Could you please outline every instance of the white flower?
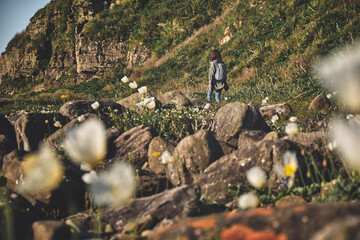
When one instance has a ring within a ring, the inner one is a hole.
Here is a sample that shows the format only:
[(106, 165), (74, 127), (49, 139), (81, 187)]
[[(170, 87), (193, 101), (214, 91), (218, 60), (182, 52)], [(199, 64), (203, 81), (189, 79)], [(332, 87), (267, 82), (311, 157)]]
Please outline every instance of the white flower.
[(224, 100), (227, 101), (228, 99), (228, 97), (224, 97)]
[(206, 103), (206, 106), (205, 104), (204, 109), (209, 109), (211, 105), (210, 103)]
[(108, 171), (102, 172), (99, 174), (97, 178), (93, 178), (89, 186), (89, 189), (96, 203), (102, 206), (106, 206), (111, 205), (113, 206), (121, 204), (127, 201), (132, 198), (135, 192), (136, 188), (136, 181), (135, 174), (133, 170), (130, 165), (120, 162), (115, 162), (112, 166)]
[(126, 84), (127, 82), (128, 84), (129, 80), (127, 76), (124, 76), (121, 80), (122, 82)]
[(91, 170), (93, 171), (88, 172), (90, 173), (86, 173), (82, 176), (82, 180), (86, 183), (89, 184), (93, 182), (97, 179), (97, 175), (95, 171)]
[(341, 157), (341, 159), (347, 167), (351, 168), (349, 169), (360, 171), (360, 126), (354, 121), (350, 122), (343, 120), (338, 120), (333, 123), (333, 128), (330, 130), (329, 135), (330, 140), (333, 146), (337, 151)]
[(160, 158), (162, 163), (166, 165), (166, 164), (171, 163), (173, 162), (173, 158), (171, 154), (166, 150), (162, 153), (162, 154)]
[(246, 172), (246, 176), (249, 183), (255, 187), (257, 188), (261, 188), (265, 185), (267, 178), (267, 176), (265, 172), (260, 168), (256, 166), (254, 167), (253, 167)]
[(18, 189), (22, 192), (41, 192), (50, 190), (54, 189), (59, 186), (63, 178), (64, 169), (62, 164), (60, 160), (56, 157), (55, 153), (51, 150), (49, 146), (45, 145), (41, 145), (39, 151), (36, 153), (29, 154), (24, 157), (23, 168), (25, 177), (23, 183), (19, 185)]
[(98, 109), (100, 105), (98, 101), (95, 101), (95, 102), (91, 104), (91, 107), (95, 110), (97, 110)]
[(54, 124), (55, 127), (59, 128), (61, 125), (62, 124), (58, 121), (55, 121)]
[(293, 116), (289, 118), (290, 123), (291, 122), (293, 122), (297, 121), (297, 117)]
[(337, 96), (339, 101), (343, 104), (353, 113), (360, 113), (360, 73), (359, 69), (360, 61), (360, 44), (355, 44), (355, 45), (347, 47), (339, 51), (334, 53), (332, 56), (325, 59), (319, 64), (318, 68), (318, 72), (320, 79), (323, 83), (326, 88), (333, 92), (334, 95), (338, 94)]
[(271, 119), (272, 123), (276, 123), (279, 119), (279, 117), (276, 113), (275, 115), (273, 115)]
[(274, 167), (276, 173), (281, 177), (285, 177), (289, 178), (288, 184), (287, 184), (289, 188), (293, 185), (295, 177), (295, 174), (298, 168), (298, 163), (296, 155), (296, 152), (286, 151), (283, 156), (283, 165), (276, 164)]
[(332, 96), (332, 94), (327, 94), (326, 96), (329, 100)]
[(255, 208), (257, 207), (259, 203), (259, 199), (258, 198), (254, 193), (250, 192), (241, 195), (238, 200), (238, 204), (239, 208), (244, 209), (251, 208)]
[(98, 163), (104, 159), (106, 155), (106, 135), (105, 126), (98, 120), (90, 119), (79, 126), (67, 132), (63, 145), (64, 145), (65, 150), (68, 154), (73, 162), (77, 164), (85, 163), (93, 167)]
[(138, 92), (141, 94), (145, 94), (147, 91), (147, 87), (145, 86), (138, 88)]
[(347, 120), (348, 118), (348, 120), (354, 117), (354, 115), (350, 114), (349, 113), (346, 117)]
[(84, 122), (85, 121), (85, 117), (86, 116), (82, 115), (78, 117), (77, 118), (78, 122)]
[(286, 135), (287, 133), (290, 136), (297, 136), (298, 132), (298, 127), (296, 123), (289, 123), (285, 128)]
[(134, 80), (133, 82), (129, 83), (129, 87), (133, 89), (136, 89), (138, 85), (137, 84)]
[(154, 109), (156, 107), (156, 103), (155, 100), (150, 101), (149, 104), (148, 102), (146, 106), (150, 109)]

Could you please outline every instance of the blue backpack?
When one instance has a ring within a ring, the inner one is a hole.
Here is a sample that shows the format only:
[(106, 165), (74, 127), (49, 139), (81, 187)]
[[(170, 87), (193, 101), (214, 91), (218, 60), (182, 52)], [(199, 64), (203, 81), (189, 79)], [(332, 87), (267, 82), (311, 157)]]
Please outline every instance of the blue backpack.
[(215, 76), (215, 80), (225, 82), (227, 78), (226, 66), (224, 66), (226, 65), (222, 62), (218, 63), (215, 63), (216, 69)]

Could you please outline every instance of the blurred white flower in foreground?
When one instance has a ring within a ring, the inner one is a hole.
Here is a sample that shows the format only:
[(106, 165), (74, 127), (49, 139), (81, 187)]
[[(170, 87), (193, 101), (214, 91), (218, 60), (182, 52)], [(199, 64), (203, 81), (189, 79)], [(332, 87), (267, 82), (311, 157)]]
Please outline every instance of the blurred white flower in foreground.
[(105, 126), (99, 120), (91, 119), (76, 127), (69, 131), (66, 135), (63, 144), (66, 151), (73, 162), (79, 165), (83, 163), (93, 167), (104, 159), (107, 151), (106, 147), (106, 135)]
[(256, 166), (254, 167), (253, 167), (246, 172), (246, 176), (249, 183), (255, 187), (257, 188), (261, 188), (266, 184), (267, 176), (265, 172), (260, 168)]
[(288, 187), (290, 187), (293, 185), (295, 177), (295, 174), (298, 168), (298, 163), (296, 155), (296, 152), (286, 151), (283, 156), (283, 165), (276, 164), (275, 166), (275, 170), (280, 177), (285, 177), (289, 178)]
[(296, 123), (289, 123), (285, 128), (286, 135), (287, 133), (290, 136), (297, 136), (298, 134), (298, 127)]
[(129, 81), (128, 77), (126, 76), (125, 76), (120, 80), (124, 83), (128, 83)]
[(97, 110), (98, 109), (100, 105), (98, 101), (95, 101), (95, 102), (91, 104), (91, 107), (95, 110)]
[(258, 206), (259, 203), (259, 199), (258, 198), (254, 193), (250, 192), (241, 195), (238, 200), (238, 204), (239, 208), (244, 209), (250, 208), (254, 208)]
[(345, 166), (349, 167), (351, 170), (355, 170), (360, 171), (360, 126), (354, 121), (338, 120), (333, 122), (333, 126), (329, 132), (329, 137), (332, 143), (336, 142), (336, 149), (341, 157), (342, 161), (343, 161)]
[(326, 96), (329, 100), (332, 96), (332, 94), (327, 94)]
[(276, 114), (272, 116), (271, 121), (271, 122), (275, 124), (279, 119), (279, 116)]
[(292, 122), (296, 122), (297, 121), (297, 117), (293, 116), (289, 118), (289, 121)]
[(320, 78), (320, 81), (331, 91), (335, 92), (332, 94), (338, 93), (338, 100), (343, 104), (353, 113), (360, 113), (360, 73), (359, 69), (360, 65), (360, 44), (355, 44), (339, 51), (327, 58), (322, 60), (317, 67), (318, 68), (317, 72)]
[(55, 121), (54, 124), (54, 126), (58, 128), (61, 127), (61, 123), (59, 121)]
[(64, 170), (63, 166), (60, 160), (56, 157), (55, 153), (51, 150), (49, 146), (45, 145), (41, 145), (38, 152), (29, 154), (24, 157), (23, 168), (25, 177), (23, 183), (19, 186), (19, 190), (23, 192), (40, 192), (54, 189), (59, 186), (63, 178)]
[(78, 117), (77, 118), (78, 122), (84, 122), (85, 121), (85, 117), (86, 116), (82, 115)]
[(88, 173), (86, 173), (82, 176), (82, 180), (86, 183), (89, 184), (93, 182), (97, 179), (97, 175), (95, 171), (93, 170)]
[(147, 91), (147, 87), (145, 86), (138, 88), (138, 92), (141, 94), (145, 94)]
[(166, 164), (171, 163), (173, 162), (173, 158), (171, 154), (170, 154), (166, 149), (162, 154), (160, 158), (161, 158), (161, 162), (166, 165)]
[(112, 166), (109, 170), (99, 173), (97, 177), (93, 179), (89, 186), (89, 189), (96, 203), (102, 206), (106, 206), (111, 205), (113, 206), (121, 204), (127, 201), (132, 198), (135, 192), (136, 188), (136, 181), (135, 174), (133, 170), (130, 165), (120, 162), (116, 162)]
[(133, 82), (129, 83), (129, 87), (133, 89), (136, 89), (138, 85), (137, 84), (134, 80)]

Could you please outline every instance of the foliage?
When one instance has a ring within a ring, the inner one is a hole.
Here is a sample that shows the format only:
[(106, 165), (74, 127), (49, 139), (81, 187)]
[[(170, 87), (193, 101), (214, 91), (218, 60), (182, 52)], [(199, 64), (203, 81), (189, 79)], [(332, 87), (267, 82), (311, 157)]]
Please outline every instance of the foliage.
[(212, 125), (214, 113), (213, 110), (190, 107), (184, 107), (180, 109), (171, 109), (165, 108), (153, 111), (144, 109), (139, 112), (128, 110), (122, 113), (110, 112), (108, 116), (122, 133), (136, 126), (143, 125), (151, 126), (156, 135), (173, 140), (178, 141), (187, 136), (193, 134), (202, 129), (208, 129)]

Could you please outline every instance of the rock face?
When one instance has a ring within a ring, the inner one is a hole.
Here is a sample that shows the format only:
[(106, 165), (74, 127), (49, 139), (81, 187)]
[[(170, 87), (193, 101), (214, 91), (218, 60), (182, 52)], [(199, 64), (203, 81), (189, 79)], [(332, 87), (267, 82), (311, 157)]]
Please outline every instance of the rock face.
[(234, 146), (237, 146), (238, 137), (241, 132), (245, 130), (262, 130), (268, 132), (270, 129), (261, 115), (256, 109), (255, 107), (238, 102), (234, 102), (225, 105), (219, 109), (215, 116), (216, 126), (215, 130), (217, 139), (222, 141), (227, 142)]
[[(232, 198), (227, 190), (230, 185), (235, 185), (246, 182), (246, 173), (252, 166), (257, 166), (266, 172), (268, 179), (267, 183), (271, 186), (276, 184), (280, 181), (274, 169), (275, 164), (283, 164), (283, 153), (288, 150), (300, 153), (300, 149), (293, 143), (289, 141), (279, 140), (277, 141), (262, 141), (254, 144), (244, 145), (236, 151), (230, 154), (224, 156), (210, 165), (199, 177), (196, 182), (201, 187), (201, 191), (205, 198), (207, 198), (215, 202), (220, 202), (225, 203), (233, 199)], [(302, 170), (301, 172), (305, 173), (305, 165), (298, 153), (298, 162), (299, 166)]]
[(167, 174), (167, 178), (171, 181), (173, 185), (177, 186), (181, 184), (190, 184), (197, 180), (199, 176), (211, 163), (220, 158), (224, 154), (220, 145), (214, 137), (210, 131), (201, 130), (195, 134), (187, 137), (180, 141), (176, 147), (173, 154), (173, 162), (167, 164), (166, 172)]
[[(93, 40), (84, 33), (86, 24), (95, 17), (102, 11), (107, 9), (111, 6), (111, 1), (94, 0), (84, 0), (74, 1), (66, 0), (60, 5), (54, 1), (50, 2), (46, 7), (38, 11), (30, 21), (30, 23), (25, 31), (16, 35), (13, 40), (9, 43), (5, 53), (0, 56), (0, 78), (13, 80), (18, 78), (36, 80), (44, 79), (45, 81), (39, 89), (50, 88), (59, 83), (55, 81), (61, 79), (61, 84), (66, 85), (84, 81), (97, 76), (102, 76), (110, 70), (120, 61), (127, 65), (130, 68), (145, 61), (151, 54), (150, 50), (141, 43), (132, 43), (130, 48), (130, 43), (111, 39)], [(65, 36), (59, 36), (59, 31)], [(59, 44), (59, 37), (62, 42)]]
[[(110, 224), (112, 229), (116, 231), (122, 231), (126, 228), (130, 220), (135, 221), (139, 226), (143, 225), (142, 230), (153, 227), (162, 219), (172, 219), (178, 217), (183, 217), (187, 216), (196, 210), (197, 204), (200, 197), (200, 191), (198, 185), (186, 185), (166, 191), (150, 197), (134, 199), (128, 204), (124, 206), (106, 208), (103, 213), (102, 217), (102, 221), (107, 224)], [(77, 217), (79, 220), (82, 227), (91, 228), (94, 223), (95, 217), (92, 213), (79, 213)]]
[(51, 114), (29, 113), (31, 114), (24, 115), (18, 119), (15, 123), (16, 136), (19, 150), (31, 151), (37, 149), (39, 144), (45, 137), (45, 136), (49, 136), (53, 133), (59, 129), (59, 127), (55, 127), (54, 124), (57, 120), (62, 126), (66, 124), (69, 120), (61, 114)]
[(164, 163), (162, 163), (161, 158), (161, 154), (162, 156), (163, 152), (168, 151), (172, 156), (175, 148), (171, 143), (160, 137), (156, 137), (154, 138), (153, 138), (149, 146), (148, 153), (148, 159), (149, 167), (150, 171), (154, 173), (159, 175), (166, 174), (166, 167)]
[(121, 160), (124, 161), (129, 162), (137, 169), (141, 169), (147, 160), (148, 147), (152, 139), (151, 127), (142, 125), (140, 125), (129, 130), (120, 135), (114, 142), (115, 148), (115, 152), (110, 155), (115, 157), (106, 160), (101, 164), (99, 168), (106, 168), (115, 161)]

